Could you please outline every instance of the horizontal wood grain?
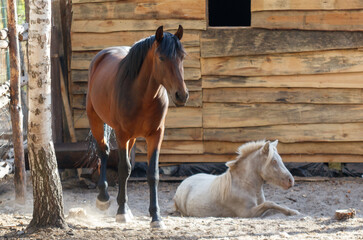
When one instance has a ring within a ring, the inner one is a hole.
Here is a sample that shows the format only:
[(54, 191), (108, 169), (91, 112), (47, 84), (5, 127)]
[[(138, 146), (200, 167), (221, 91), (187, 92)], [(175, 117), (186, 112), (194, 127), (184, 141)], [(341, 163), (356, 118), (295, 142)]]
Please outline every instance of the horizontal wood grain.
[(299, 0), (252, 0), (251, 3), (251, 11), (253, 12), (257, 11), (280, 10), (346, 10), (359, 9), (363, 9), (363, 2), (360, 0), (307, 0), (303, 1)]
[(271, 11), (253, 12), (251, 15), (251, 27), (257, 28), (278, 29), (289, 29), (312, 30), (344, 31), (363, 31), (363, 10), (327, 11)]
[[(282, 143), (280, 142), (277, 147), (279, 154), (306, 154), (310, 155), (315, 154), (333, 154), (356, 155), (363, 155), (363, 142), (311, 142), (289, 143)], [(205, 154), (233, 154), (237, 152), (238, 147), (246, 142), (237, 142), (209, 141), (203, 141)], [(276, 139), (268, 139), (272, 141)]]
[[(86, 32), (82, 33), (72, 32), (71, 37), (72, 51), (80, 51), (101, 50), (108, 47), (117, 46), (132, 46), (136, 42), (140, 40), (155, 34), (156, 28), (151, 31), (121, 31), (106, 33), (100, 33)], [(184, 47), (198, 47), (200, 44), (200, 33), (197, 31), (185, 30), (181, 41)], [(173, 29), (172, 33), (175, 33)]]
[[(203, 137), (202, 136), (203, 133), (202, 128), (166, 128), (164, 134), (164, 140), (167, 141), (201, 141)], [(77, 129), (75, 130), (78, 141), (86, 141), (87, 137), (89, 134), (90, 129), (88, 128), (83, 128), (81, 129)]]
[(108, 19), (137, 19), (141, 20), (148, 19), (168, 19), (172, 18), (183, 19), (205, 19), (206, 15), (205, 1), (201, 0), (183, 0), (183, 7), (180, 7), (180, 1), (176, 0), (137, 0), (135, 1), (117, 1), (80, 4), (73, 4), (72, 8), (73, 14), (73, 19), (77, 20)]
[(357, 48), (363, 47), (363, 32), (347, 32), (325, 31), (312, 31), (290, 30), (274, 30), (250, 28), (209, 28), (201, 33), (201, 56), (205, 58), (210, 57), (219, 57), (268, 54), (302, 52)]
[[(203, 154), (204, 152), (204, 146), (202, 141), (168, 141), (164, 140), (162, 143), (160, 151), (161, 154)], [(136, 153), (147, 153), (147, 145), (145, 141), (137, 141), (136, 144)]]
[(356, 72), (363, 72), (363, 51), (351, 50), (334, 50), (330, 51), (325, 51), (281, 54), (252, 56), (231, 57), (211, 58), (201, 58), (202, 70), (202, 75), (244, 76), (259, 76), (282, 75), (322, 74), (327, 73)]
[[(162, 163), (196, 163), (219, 162), (225, 162), (237, 159), (236, 158), (236, 155), (223, 155), (201, 154), (176, 155), (168, 154), (161, 154), (158, 160)], [(301, 154), (297, 155), (281, 155), (283, 162), (352, 162), (359, 163), (363, 162), (363, 155), (338, 155), (326, 154), (306, 155)], [(136, 161), (141, 162), (147, 162), (147, 158), (146, 155), (136, 155)]]
[(303, 124), (281, 125), (256, 127), (234, 128), (215, 128), (211, 129), (205, 128), (203, 130), (203, 139), (206, 141), (217, 141), (240, 142), (254, 141), (264, 139), (277, 139), (281, 142), (287, 143), (308, 142), (352, 142), (363, 141), (363, 137), (361, 133), (363, 130), (363, 123), (348, 123), (338, 124), (334, 123), (328, 124), (321, 124)]
[(363, 122), (362, 114), (363, 110), (363, 105), (335, 105), (313, 104), (243, 104), (207, 103), (203, 103), (203, 128), (227, 128), (240, 127), (261, 126), (283, 124), (297, 124), (320, 123), (346, 123)]
[(230, 103), (306, 103), (333, 104), (363, 104), (363, 89), (327, 89), (305, 88), (214, 88), (212, 89), (203, 89), (203, 102)]
[[(202, 127), (202, 110), (199, 108), (183, 107), (178, 108), (169, 108), (166, 118), (166, 125), (165, 123), (166, 128), (195, 128)], [(73, 114), (74, 124), (75, 128), (89, 128), (89, 124), (86, 112), (85, 110), (74, 109)]]
[(174, 19), (163, 19), (141, 20), (128, 19), (124, 20), (116, 19), (111, 20), (72, 20), (71, 31), (74, 32), (82, 32), (91, 33), (89, 32), (98, 33), (104, 33), (126, 31), (139, 31), (156, 30), (160, 26), (164, 26), (165, 29), (172, 30), (177, 30), (178, 26), (182, 25), (184, 29), (197, 30), (206, 30), (206, 20), (196, 20)]
[(359, 72), (355, 73), (343, 73), (307, 75), (274, 76), (263, 76), (249, 77), (241, 76), (237, 77), (233, 76), (202, 76), (202, 84), (203, 88), (224, 88), (247, 87), (265, 87), (272, 88), (287, 87), (310, 88), (361, 88), (363, 85), (363, 72)]

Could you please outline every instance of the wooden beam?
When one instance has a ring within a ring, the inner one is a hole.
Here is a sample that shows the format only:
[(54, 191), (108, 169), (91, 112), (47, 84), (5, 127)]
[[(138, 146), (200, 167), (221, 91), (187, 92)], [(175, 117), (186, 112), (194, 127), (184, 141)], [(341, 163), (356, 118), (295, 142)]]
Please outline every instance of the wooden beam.
[(237, 104), (209, 103), (203, 103), (203, 128), (223, 128), (244, 127), (261, 126), (287, 124), (301, 124), (324, 123), (352, 123), (363, 122), (362, 115), (363, 109), (363, 105), (336, 105), (314, 104)]
[[(181, 155), (161, 154), (159, 160), (162, 163), (198, 163), (225, 162), (237, 159), (236, 158), (236, 154), (232, 155), (213, 155), (209, 154), (195, 155), (190, 154), (188, 155)], [(363, 155), (328, 155), (323, 154), (313, 155), (304, 155), (281, 155), (283, 162), (340, 162), (363, 163)], [(137, 155), (135, 160), (139, 162), (147, 162), (146, 155)]]
[[(356, 155), (363, 155), (363, 142), (309, 142), (289, 143), (285, 143), (279, 142), (278, 146), (278, 150), (279, 154), (306, 154), (310, 155), (315, 154), (333, 154)], [(209, 154), (233, 154), (237, 151), (238, 147), (246, 142), (235, 142), (213, 141), (203, 141), (204, 147), (204, 153)], [(267, 139), (272, 141), (276, 139)]]
[(118, 1), (82, 4), (73, 4), (73, 18), (76, 20), (86, 20), (109, 19), (136, 19), (140, 20), (151, 19), (187, 19), (204, 20), (206, 17), (206, 8), (204, 0), (183, 0), (183, 7), (180, 6), (180, 1), (176, 0), (163, 0), (143, 1), (137, 0), (135, 1)]
[(203, 102), (230, 103), (303, 103), (326, 104), (363, 104), (363, 89), (327, 89), (305, 88), (214, 88), (212, 89), (203, 89)]
[(23, 134), (23, 116), (21, 104), (20, 75), (20, 63), (19, 44), (17, 24), (17, 7), (15, 0), (8, 0), (7, 10), (8, 32), (9, 45), (10, 67), (10, 108), (13, 138), (12, 138), (14, 150), (14, 161), (15, 169), (14, 174), (15, 196), (16, 203), (25, 204), (26, 198), (26, 186), (25, 163), (25, 159), (23, 141), (24, 141)]
[(201, 34), (201, 56), (205, 58), (210, 57), (223, 57), (232, 56), (255, 55), (262, 55), (280, 53), (298, 53), (312, 51), (317, 51), (343, 49), (351, 49), (363, 47), (363, 32), (341, 32), (288, 30), (273, 30), (250, 28), (209, 28)]
[[(168, 141), (164, 140), (162, 143), (160, 151), (161, 154), (192, 154), (203, 154), (204, 152), (204, 146), (202, 141)], [(136, 153), (141, 153), (146, 154), (147, 152), (147, 146), (146, 142), (137, 141), (136, 148)]]
[(361, 133), (363, 130), (363, 123), (346, 123), (338, 124), (334, 123), (328, 124), (316, 124), (303, 124), (281, 125), (257, 127), (233, 128), (214, 128), (210, 129), (206, 128), (203, 129), (203, 141), (217, 141), (240, 142), (244, 142), (256, 140), (267, 139), (273, 140), (277, 139), (281, 142), (285, 143), (308, 142), (352, 142), (363, 141), (363, 137)]
[[(71, 36), (72, 50), (75, 51), (82, 51), (101, 50), (108, 47), (115, 46), (132, 46), (133, 44), (141, 39), (148, 37), (155, 34), (156, 28), (151, 31), (122, 31), (106, 33), (96, 33), (88, 32), (82, 33), (72, 32)], [(183, 34), (182, 43), (184, 47), (198, 47), (200, 44), (200, 32), (191, 30), (185, 29)]]
[(251, 15), (251, 27), (256, 28), (279, 29), (289, 29), (312, 30), (344, 31), (363, 31), (363, 10), (329, 11), (271, 11), (253, 12)]
[(319, 74), (328, 73), (357, 72), (363, 72), (363, 51), (351, 50), (334, 50), (330, 51), (325, 51), (298, 53), (293, 53), (269, 55), (233, 57), (213, 58), (201, 58), (202, 70), (202, 75), (242, 76), (258, 76), (281, 75)]
[[(198, 108), (184, 107), (178, 108), (169, 108), (166, 118), (166, 128), (189, 128), (202, 127), (202, 109)], [(82, 110), (78, 110), (74, 109), (73, 114), (74, 124), (75, 128), (89, 128), (89, 124), (87, 116), (86, 111)]]
[(112, 20), (73, 20), (72, 25), (72, 32), (87, 32), (102, 33), (124, 31), (144, 31), (151, 30), (155, 31), (158, 27), (163, 25), (165, 30), (171, 31), (175, 31), (179, 25), (182, 25), (184, 29), (195, 30), (206, 30), (206, 20), (189, 20), (179, 19), (147, 20), (142, 21), (138, 20), (126, 20), (114, 19)]
[(307, 0), (303, 1), (297, 0), (252, 0), (251, 3), (251, 11), (254, 12), (258, 11), (281, 10), (346, 10), (359, 9), (363, 9), (363, 5), (362, 1), (356, 0)]
[(361, 88), (363, 85), (363, 72), (359, 72), (355, 73), (343, 73), (306, 75), (270, 76), (264, 76), (248, 77), (242, 76), (238, 77), (230, 76), (202, 76), (202, 84), (203, 88), (224, 88), (247, 87), (263, 87), (274, 88), (287, 87), (310, 88)]

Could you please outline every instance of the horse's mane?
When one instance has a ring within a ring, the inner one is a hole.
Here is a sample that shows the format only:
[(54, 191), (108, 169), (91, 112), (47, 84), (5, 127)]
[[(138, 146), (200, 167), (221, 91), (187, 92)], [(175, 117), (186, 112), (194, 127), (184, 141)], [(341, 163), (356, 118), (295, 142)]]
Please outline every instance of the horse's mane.
[[(219, 189), (221, 191), (214, 191), (212, 190), (212, 192), (216, 192), (218, 194), (222, 193), (220, 197), (222, 201), (225, 201), (230, 191), (231, 191), (232, 181), (230, 170), (229, 167), (226, 172), (216, 177), (216, 178), (212, 184), (212, 189)], [(259, 141), (255, 141), (246, 143), (240, 146), (237, 151), (238, 156), (236, 160), (231, 162), (238, 162), (242, 161), (247, 158), (250, 154), (258, 150), (264, 146), (266, 142), (265, 140), (261, 140)], [(270, 161), (272, 158), (274, 153), (273, 148), (270, 143), (270, 145), (269, 154), (266, 161)]]
[[(259, 141), (254, 141), (246, 143), (240, 146), (237, 151), (238, 157), (237, 156), (237, 161), (242, 161), (247, 158), (250, 154), (256, 151), (262, 147), (266, 144), (266, 140), (261, 140)], [(273, 155), (273, 151), (269, 151), (269, 155), (267, 159), (269, 160), (271, 159)], [(271, 144), (270, 146), (270, 150), (272, 150), (271, 148)]]
[[(120, 62), (118, 74), (118, 78), (121, 82), (129, 80), (132, 81), (136, 78), (139, 73), (144, 60), (148, 52), (155, 40), (155, 36), (153, 35), (137, 42), (132, 46), (129, 52), (124, 59)], [(180, 41), (175, 35), (168, 32), (164, 32), (163, 39), (157, 49), (161, 54), (170, 59), (174, 58), (180, 54), (184, 54), (185, 52), (183, 47)]]

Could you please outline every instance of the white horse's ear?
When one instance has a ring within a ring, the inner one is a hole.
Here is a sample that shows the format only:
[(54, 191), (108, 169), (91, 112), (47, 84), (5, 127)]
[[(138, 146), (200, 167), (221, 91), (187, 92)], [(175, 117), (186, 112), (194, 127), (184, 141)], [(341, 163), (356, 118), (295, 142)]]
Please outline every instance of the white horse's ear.
[(278, 140), (276, 140), (270, 144), (272, 145), (272, 146), (276, 148), (278, 143)]
[(268, 141), (267, 140), (264, 146), (263, 145), (262, 153), (267, 154), (269, 153), (270, 146), (270, 142)]
[(228, 162), (227, 161), (226, 166), (229, 168), (233, 168), (236, 164), (237, 160), (233, 160)]

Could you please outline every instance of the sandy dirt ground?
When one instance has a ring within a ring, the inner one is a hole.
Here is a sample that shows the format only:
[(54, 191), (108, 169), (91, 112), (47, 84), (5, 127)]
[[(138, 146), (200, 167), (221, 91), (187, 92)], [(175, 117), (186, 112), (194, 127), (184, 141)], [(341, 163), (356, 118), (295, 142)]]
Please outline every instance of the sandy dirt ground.
[[(153, 230), (149, 228), (148, 206), (149, 198), (147, 182), (129, 182), (129, 205), (134, 215), (134, 220), (127, 224), (120, 224), (115, 222), (117, 187), (110, 187), (110, 193), (113, 201), (110, 209), (104, 212), (98, 211), (95, 207), (96, 189), (81, 188), (75, 179), (74, 184), (67, 182), (63, 184), (65, 211), (69, 228), (65, 230), (53, 229), (44, 229), (32, 234), (25, 233), (25, 229), (32, 216), (32, 200), (28, 199), (25, 207), (14, 204), (14, 193), (12, 176), (0, 181), (0, 238), (7, 239), (17, 238), (30, 239), (350, 239), (363, 239), (363, 179), (353, 178), (333, 178), (326, 181), (297, 181), (295, 186), (291, 189), (286, 191), (267, 185), (265, 187), (265, 194), (267, 199), (300, 211), (301, 215), (288, 217), (278, 214), (262, 218), (247, 219), (239, 218), (200, 218), (182, 217), (174, 212), (172, 199), (179, 182), (161, 182), (159, 186), (159, 199), (162, 215), (166, 226), (166, 230)], [(334, 220), (335, 210), (353, 208), (358, 212), (355, 218), (343, 221)], [(70, 208), (83, 208), (86, 213), (86, 217), (68, 217)], [(28, 196), (31, 196), (32, 188), (28, 185)]]

